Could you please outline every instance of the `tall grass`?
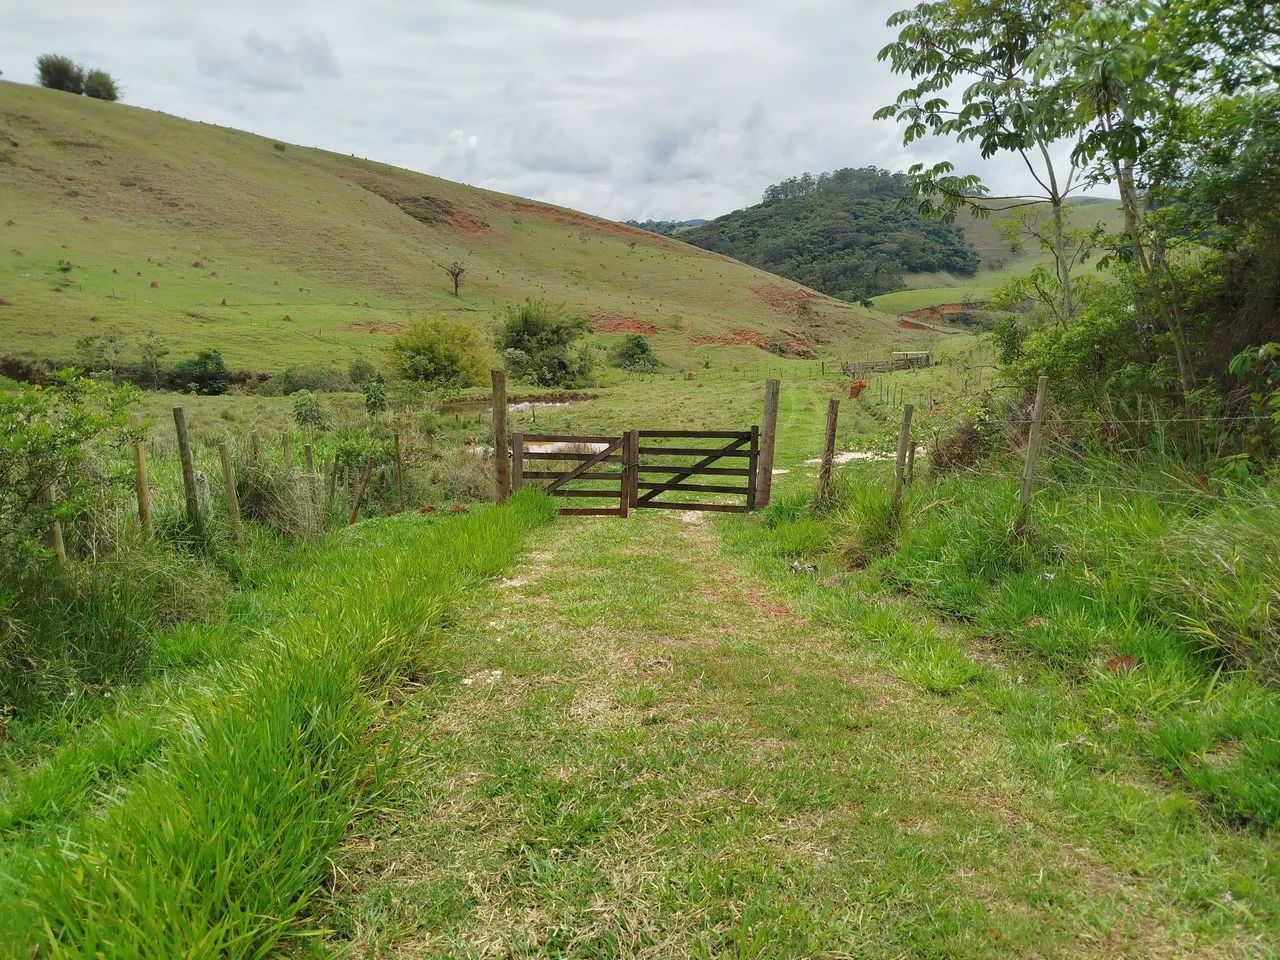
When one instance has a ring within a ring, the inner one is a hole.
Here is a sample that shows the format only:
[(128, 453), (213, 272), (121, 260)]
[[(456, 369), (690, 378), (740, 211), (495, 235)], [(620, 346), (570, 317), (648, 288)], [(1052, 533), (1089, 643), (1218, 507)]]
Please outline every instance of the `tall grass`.
[[(1065, 678), (1098, 716), (1123, 725), (1132, 747), (1185, 779), (1226, 816), (1280, 825), (1280, 694), (1280, 498), (1274, 478), (1245, 486), (1189, 484), (1159, 456), (1117, 461), (1058, 460), (1046, 464), (1046, 483), (1035, 499), (1027, 535), (1016, 535), (1018, 477), (1010, 471), (931, 478), (908, 489), (898, 521), (890, 512), (890, 481), (884, 469), (870, 464), (848, 469), (842, 502), (813, 511), (788, 498), (769, 508), (767, 549), (786, 556), (812, 555), (869, 583), (910, 593), (946, 617), (966, 622), (982, 636), (998, 638), (1013, 657), (1031, 656)], [(836, 615), (893, 642), (900, 658), (926, 670), (920, 681), (931, 690), (950, 676), (977, 678), (954, 663), (939, 675), (934, 659), (954, 660), (926, 630), (911, 642), (855, 605)]]
[(291, 614), (238, 663), (224, 663), (206, 691), (188, 696), (160, 760), (144, 766), (114, 798), (98, 804), (54, 838), (52, 834), (14, 834), (0, 864), (0, 945), (22, 956), (36, 950), (67, 957), (262, 957), (285, 941), (307, 936), (307, 904), (324, 877), (328, 856), (378, 775), (377, 745), (368, 734), (390, 685), (407, 672), (427, 680), (449, 608), (461, 592), (509, 564), (528, 530), (554, 515), (546, 498), (528, 491), (506, 506), (433, 522), (415, 517), (373, 521), (339, 537), (312, 563), (303, 583), (295, 587)]

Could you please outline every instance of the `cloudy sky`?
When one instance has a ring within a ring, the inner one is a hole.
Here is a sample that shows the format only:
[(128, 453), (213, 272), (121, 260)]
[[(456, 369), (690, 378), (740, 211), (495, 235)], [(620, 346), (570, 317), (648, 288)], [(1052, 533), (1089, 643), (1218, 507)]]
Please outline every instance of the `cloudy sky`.
[(963, 170), (981, 171), (997, 193), (1017, 193), (1031, 187), (1015, 160), (982, 164), (973, 149), (935, 140), (903, 150), (895, 125), (870, 118), (903, 85), (875, 55), (891, 37), (883, 21), (907, 0), (223, 0), (122, 0), (117, 2), (0, 0), (0, 66), (6, 79), (31, 82), (37, 54), (55, 50), (116, 75), (129, 103), (290, 141), (363, 156), (501, 191), (542, 199), (618, 219), (712, 217), (757, 201), (764, 186), (793, 174), (871, 164), (898, 170), (917, 160), (951, 159)]

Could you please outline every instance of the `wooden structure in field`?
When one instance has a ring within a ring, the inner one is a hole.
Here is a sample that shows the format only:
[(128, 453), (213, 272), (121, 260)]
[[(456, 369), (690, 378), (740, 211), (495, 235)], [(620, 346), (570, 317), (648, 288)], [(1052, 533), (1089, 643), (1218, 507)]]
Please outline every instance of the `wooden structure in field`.
[(896, 371), (927, 368), (931, 366), (931, 354), (927, 351), (894, 351), (888, 360), (848, 362), (842, 364), (842, 371), (847, 376), (855, 378), (877, 373), (886, 373)]

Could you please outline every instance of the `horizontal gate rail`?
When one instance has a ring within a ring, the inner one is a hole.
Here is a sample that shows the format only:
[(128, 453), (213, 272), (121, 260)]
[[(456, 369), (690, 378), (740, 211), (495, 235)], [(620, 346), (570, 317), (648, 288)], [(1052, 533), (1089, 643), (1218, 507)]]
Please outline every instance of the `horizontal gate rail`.
[[(557, 512), (562, 515), (585, 516), (627, 516), (632, 494), (632, 470), (626, 454), (632, 445), (630, 435), (612, 436), (516, 433), (512, 438), (513, 489), (521, 489), (527, 480), (546, 481), (542, 488), (551, 496), (569, 499), (614, 500), (617, 506), (560, 507)], [(530, 444), (551, 444), (579, 448), (575, 449), (528, 449)], [(578, 481), (605, 483), (605, 487), (568, 487)], [(615, 472), (601, 469), (612, 464), (621, 464), (622, 470)], [(535, 461), (540, 469), (525, 470), (526, 461)]]
[(738, 487), (721, 485), (672, 482), (654, 482), (638, 481), (637, 488), (659, 492), (667, 491), (680, 492), (694, 492), (736, 494), (745, 495), (750, 492), (748, 487)]
[[(759, 449), (758, 428), (747, 431), (686, 431), (666, 430), (640, 431), (637, 436), (643, 440), (675, 441), (672, 446), (646, 445), (638, 446), (636, 474), (669, 474), (658, 480), (636, 480), (632, 506), (640, 508), (700, 510), (724, 512), (745, 512), (754, 508)], [(657, 499), (661, 494), (719, 494), (745, 497), (745, 503), (670, 502)], [(702, 477), (745, 477), (745, 486), (732, 485), (726, 482), (701, 483), (696, 479)], [(685, 439), (709, 439), (727, 442), (717, 446), (692, 446), (674, 445)], [(700, 458), (690, 463), (645, 463), (645, 457)], [(739, 466), (716, 466), (724, 461), (741, 463), (745, 458), (746, 463)]]
[(721, 450), (714, 450), (706, 448), (660, 447), (642, 447), (638, 450), (642, 454), (665, 456), (711, 456), (712, 460), (724, 457), (749, 457), (753, 455), (750, 451), (729, 449)]

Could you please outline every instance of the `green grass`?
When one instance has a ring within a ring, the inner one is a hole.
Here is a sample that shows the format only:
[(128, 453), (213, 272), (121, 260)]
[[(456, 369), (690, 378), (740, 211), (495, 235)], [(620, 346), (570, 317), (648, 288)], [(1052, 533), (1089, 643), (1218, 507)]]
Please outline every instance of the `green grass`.
[[(402, 682), (432, 683), (440, 666), (439, 649), (457, 600), (465, 590), (506, 567), (528, 530), (548, 518), (546, 501), (528, 494), (508, 506), (435, 522), (410, 517), (373, 521), (331, 540), (292, 585), (275, 619), (229, 643), (216, 629), (203, 639), (222, 654), (184, 677), (162, 678), (95, 719), (84, 732), (70, 724), (66, 738), (11, 775), (0, 799), (0, 944), (23, 955), (38, 947), (56, 956), (262, 956), (286, 940), (306, 942), (310, 904), (352, 813), (377, 795), (389, 744), (371, 733), (386, 697)], [(180, 631), (163, 642), (177, 650), (202, 645)]]
[[(388, 331), (421, 315), (442, 312), (469, 317), (487, 329), (502, 306), (531, 297), (561, 301), (590, 317), (630, 318), (656, 328), (656, 351), (671, 362), (760, 359), (757, 346), (703, 344), (698, 337), (732, 337), (738, 327), (769, 338), (785, 327), (809, 338), (827, 356), (854, 344), (869, 350), (922, 342), (930, 336), (898, 330), (886, 315), (823, 297), (805, 317), (761, 299), (763, 288), (799, 289), (793, 283), (688, 245), (585, 215), (359, 159), (292, 145), (136, 108), (0, 81), (0, 130), (6, 142), (0, 176), (0, 329), (8, 356), (69, 359), (76, 337), (119, 329), (126, 335), (125, 360), (137, 360), (137, 342), (151, 328), (169, 341), (170, 361), (216, 346), (235, 369), (274, 370), (294, 361), (327, 360), (342, 366), (359, 356), (381, 364)], [(415, 199), (453, 212), (430, 224), (414, 218), (394, 202)], [(468, 269), (458, 299), (443, 268), (456, 259)], [(622, 335), (616, 333), (599, 337), (608, 346)]]

